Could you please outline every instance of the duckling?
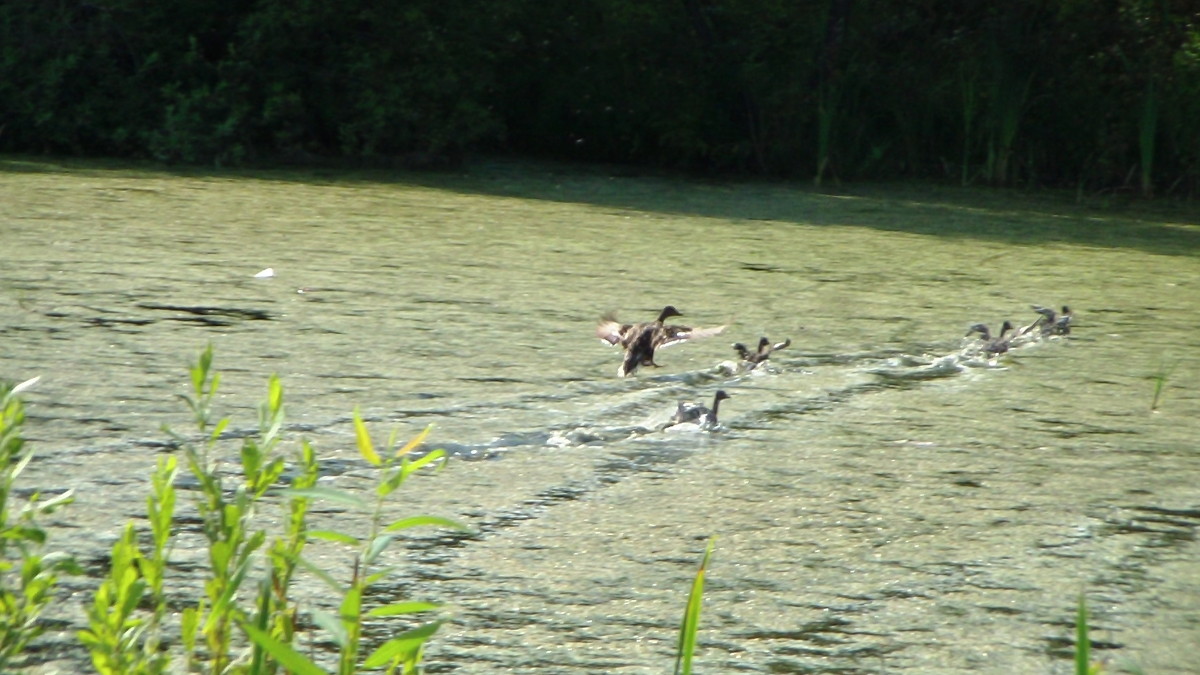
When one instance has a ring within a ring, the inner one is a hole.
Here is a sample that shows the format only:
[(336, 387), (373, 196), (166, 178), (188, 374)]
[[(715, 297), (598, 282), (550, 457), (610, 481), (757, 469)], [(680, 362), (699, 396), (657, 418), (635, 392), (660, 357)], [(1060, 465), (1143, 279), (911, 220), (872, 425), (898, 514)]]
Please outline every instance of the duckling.
[(1025, 335), (1037, 331), (1042, 335), (1047, 334), (1047, 327), (1053, 324), (1056, 317), (1056, 313), (1054, 309), (1033, 305), (1030, 306), (1040, 317), (1031, 324), (1021, 329), (1017, 335)]
[(791, 343), (790, 337), (782, 342), (772, 344), (768, 337), (760, 337), (757, 352), (750, 352), (743, 343), (736, 343), (732, 346), (738, 353), (742, 360), (748, 364), (748, 368), (751, 370), (763, 362), (767, 360), (774, 351), (788, 347)]
[(1053, 323), (1053, 327), (1052, 334), (1059, 335), (1069, 335), (1071, 329), (1070, 324), (1073, 318), (1073, 313), (1068, 305), (1063, 305), (1061, 309), (1061, 313)]
[(625, 377), (633, 373), (640, 366), (659, 366), (654, 360), (655, 350), (692, 339), (707, 337), (718, 334), (725, 329), (724, 325), (713, 328), (694, 328), (676, 325), (665, 325), (664, 321), (669, 318), (683, 315), (673, 306), (667, 305), (660, 313), (656, 321), (631, 324), (622, 324), (611, 314), (603, 316), (596, 330), (597, 337), (611, 346), (621, 346), (625, 352), (623, 361), (618, 370), (618, 377)]
[[(742, 361), (745, 361), (755, 365), (762, 360), (761, 359), (758, 352), (752, 352), (742, 343), (734, 343), (732, 347), (739, 355)], [(767, 340), (767, 338), (761, 338), (760, 343), (759, 352), (761, 352), (761, 347), (762, 341)]]
[(718, 390), (715, 394), (711, 410), (699, 404), (688, 402), (679, 402), (677, 411), (667, 426), (672, 426), (680, 424), (694, 424), (703, 428), (711, 428), (718, 425), (718, 410), (720, 402), (731, 397), (723, 390)]
[(1064, 304), (1061, 314), (1055, 312), (1054, 308), (1043, 307), (1036, 305), (1031, 305), (1032, 309), (1041, 316), (1032, 324), (1021, 330), (1018, 334), (1023, 336), (1037, 329), (1039, 335), (1043, 337), (1053, 335), (1066, 335), (1070, 333), (1070, 324), (1072, 316), (1070, 308)]
[(993, 338), (986, 324), (981, 323), (971, 326), (965, 336), (969, 336), (978, 332), (983, 343), (981, 347), (982, 351), (989, 354), (1000, 354), (1008, 351), (1010, 342), (1015, 335), (1007, 335), (1013, 328), (1011, 322), (1007, 320), (1003, 322), (1000, 333)]

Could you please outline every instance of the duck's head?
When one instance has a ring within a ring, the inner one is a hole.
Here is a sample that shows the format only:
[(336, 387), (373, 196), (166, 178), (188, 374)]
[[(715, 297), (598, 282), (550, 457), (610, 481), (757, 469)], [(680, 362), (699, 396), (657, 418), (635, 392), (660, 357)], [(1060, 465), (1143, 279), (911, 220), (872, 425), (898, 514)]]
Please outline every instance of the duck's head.
[(1014, 329), (1013, 325), (1010, 320), (1005, 320), (1001, 327), (1000, 335), (1002, 336), (1009, 331)]
[(975, 333), (979, 333), (985, 337), (990, 335), (990, 331), (985, 324), (978, 323), (971, 326), (968, 330), (965, 335), (970, 336)]
[(1065, 315), (1069, 315), (1071, 314), (1071, 310), (1070, 309), (1067, 305), (1063, 305), (1061, 309), (1061, 314)]
[(723, 390), (718, 390), (715, 395), (714, 400), (714, 404), (732, 397)]
[(766, 347), (770, 345), (770, 341), (769, 338), (764, 336), (760, 338), (758, 345), (758, 351), (761, 353)]
[(673, 306), (668, 304), (661, 312), (658, 318), (659, 323), (669, 318), (679, 316), (684, 316)]

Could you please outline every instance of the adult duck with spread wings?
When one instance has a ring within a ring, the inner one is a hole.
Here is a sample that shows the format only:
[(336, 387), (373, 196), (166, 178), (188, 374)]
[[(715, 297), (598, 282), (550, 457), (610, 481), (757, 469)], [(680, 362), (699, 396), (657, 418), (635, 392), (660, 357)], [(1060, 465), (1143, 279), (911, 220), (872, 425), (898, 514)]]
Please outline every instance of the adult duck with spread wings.
[(725, 326), (710, 328), (695, 328), (677, 325), (668, 325), (664, 323), (667, 319), (683, 315), (673, 306), (666, 306), (655, 321), (630, 324), (622, 323), (612, 314), (604, 316), (597, 327), (596, 334), (601, 340), (610, 345), (623, 347), (624, 353), (623, 361), (618, 370), (618, 376), (623, 377), (630, 375), (641, 365), (658, 367), (654, 360), (655, 351), (660, 348), (694, 339), (715, 335), (724, 330)]

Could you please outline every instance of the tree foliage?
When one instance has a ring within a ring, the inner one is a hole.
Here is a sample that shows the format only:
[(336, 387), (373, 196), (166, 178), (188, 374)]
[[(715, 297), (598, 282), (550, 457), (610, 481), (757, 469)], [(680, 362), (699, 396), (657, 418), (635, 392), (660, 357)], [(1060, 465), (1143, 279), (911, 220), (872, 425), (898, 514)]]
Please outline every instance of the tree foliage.
[(230, 163), (327, 158), (435, 161), (478, 150), (649, 164), (710, 171), (843, 178), (923, 176), (969, 183), (1070, 185), (1086, 189), (1127, 189), (1149, 194), (1200, 192), (1200, 8), (1191, 0), (1014, 0), (1002, 5), (954, 0), (679, 0), (663, 3), (610, 0), (489, 3), (424, 0), (203, 0), (13, 0), (0, 5), (0, 151), (155, 157), (170, 161)]

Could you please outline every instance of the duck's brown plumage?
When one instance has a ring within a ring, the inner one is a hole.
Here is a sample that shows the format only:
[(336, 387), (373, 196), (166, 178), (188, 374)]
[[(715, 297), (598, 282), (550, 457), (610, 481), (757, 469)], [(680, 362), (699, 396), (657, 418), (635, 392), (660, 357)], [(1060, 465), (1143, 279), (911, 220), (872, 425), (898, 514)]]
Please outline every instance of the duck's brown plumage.
[(609, 345), (622, 347), (625, 353), (623, 362), (618, 371), (619, 377), (624, 377), (634, 372), (640, 366), (659, 366), (654, 361), (654, 354), (657, 349), (690, 340), (715, 335), (724, 330), (725, 326), (703, 329), (677, 325), (667, 325), (663, 323), (669, 318), (682, 315), (674, 306), (666, 306), (655, 321), (631, 324), (621, 323), (612, 313), (603, 317), (596, 329), (597, 336)]

